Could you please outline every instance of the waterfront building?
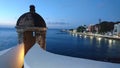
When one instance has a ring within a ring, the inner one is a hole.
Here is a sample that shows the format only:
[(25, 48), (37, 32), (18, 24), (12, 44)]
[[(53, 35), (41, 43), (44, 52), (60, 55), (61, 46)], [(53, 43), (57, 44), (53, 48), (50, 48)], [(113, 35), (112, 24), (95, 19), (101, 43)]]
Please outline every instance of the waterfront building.
[(75, 33), (78, 31), (75, 29), (74, 28), (72, 32)]
[(87, 31), (90, 32), (95, 32), (95, 26), (94, 25), (90, 25), (89, 27), (88, 25)]
[(120, 36), (120, 23), (116, 24), (114, 26), (113, 34), (119, 36)]
[(99, 31), (99, 25), (94, 25), (95, 31), (97, 34)]

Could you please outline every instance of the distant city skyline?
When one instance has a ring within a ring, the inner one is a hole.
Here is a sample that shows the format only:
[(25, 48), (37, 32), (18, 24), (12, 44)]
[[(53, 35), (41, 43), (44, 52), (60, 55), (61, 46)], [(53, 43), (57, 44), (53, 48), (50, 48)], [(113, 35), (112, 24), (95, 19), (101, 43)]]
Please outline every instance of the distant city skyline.
[(5, 0), (1, 0), (0, 3), (0, 26), (15, 26), (18, 18), (23, 14), (27, 12), (29, 12), (29, 7), (32, 3), (33, 6), (34, 4), (36, 8), (36, 12), (42, 16), (47, 24), (48, 28), (74, 28), (79, 26), (80, 25), (84, 25), (95, 24), (99, 23), (99, 19), (101, 19), (103, 21), (111, 21), (115, 22), (120, 21), (120, 4), (120, 0), (9, 0), (11, 1)]

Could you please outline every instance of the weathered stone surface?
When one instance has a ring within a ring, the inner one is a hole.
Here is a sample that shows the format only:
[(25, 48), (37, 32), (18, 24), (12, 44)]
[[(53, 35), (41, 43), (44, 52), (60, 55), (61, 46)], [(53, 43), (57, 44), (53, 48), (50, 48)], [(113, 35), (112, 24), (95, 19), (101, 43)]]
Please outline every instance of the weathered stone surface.
[(24, 51), (25, 49), (25, 56), (26, 54), (29, 50), (36, 42), (44, 49), (46, 48), (46, 30), (47, 30), (45, 21), (44, 20), (40, 15), (35, 12), (35, 8), (32, 4), (32, 6), (30, 6), (30, 12), (28, 12), (24, 14), (21, 16), (20, 17), (17, 22), (16, 27), (18, 35), (18, 40), (19, 44), (23, 43), (25, 47)]

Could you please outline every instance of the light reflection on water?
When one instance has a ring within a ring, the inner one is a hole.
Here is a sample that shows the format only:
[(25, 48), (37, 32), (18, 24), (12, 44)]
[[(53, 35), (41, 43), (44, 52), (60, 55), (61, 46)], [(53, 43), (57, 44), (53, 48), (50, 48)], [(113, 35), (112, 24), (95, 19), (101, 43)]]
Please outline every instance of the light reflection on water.
[(87, 37), (85, 34), (84, 36), (85, 40)]
[[(90, 40), (90, 44), (94, 44), (93, 43), (94, 38), (96, 38), (96, 42), (98, 43), (98, 47), (100, 47), (101, 46), (103, 42), (108, 45), (109, 48), (112, 48), (112, 46), (116, 45), (116, 41), (118, 40), (104, 38), (99, 37), (89, 36)], [(86, 37), (85, 36), (85, 38), (86, 38)], [(95, 42), (95, 41), (94, 40), (94, 42)]]
[[(118, 40), (114, 40), (105, 38), (90, 36), (82, 35), (77, 35), (77, 37), (74, 33), (74, 35), (70, 35), (69, 33), (60, 32), (65, 34), (59, 34), (59, 35), (55, 33), (59, 33), (59, 30), (52, 30), (48, 32), (49, 34), (47, 36), (47, 51), (58, 54), (70, 56), (83, 58), (92, 59), (105, 61), (116, 62), (116, 61), (117, 60), (117, 62), (120, 62), (120, 42)], [(57, 40), (56, 38), (57, 36)], [(113, 59), (117, 59), (115, 60)], [(50, 33), (51, 32), (53, 33)], [(49, 38), (50, 37), (52, 38)]]
[(0, 28), (0, 51), (6, 49), (17, 45), (17, 31), (16, 33), (15, 29), (11, 28)]
[(112, 46), (113, 40), (109, 39), (108, 41), (110, 49)]
[[(115, 61), (120, 62), (120, 40), (116, 40), (110, 39), (102, 38), (91, 36), (75, 35), (70, 34), (72, 35), (68, 34), (70, 33), (60, 32), (60, 30), (56, 29), (49, 29), (47, 30), (46, 45), (46, 50), (53, 53), (64, 55), (76, 57), (83, 58), (99, 60), (103, 60), (102, 61), (107, 59), (107, 61), (115, 62), (117, 62)], [(0, 30), (0, 50), (2, 50), (15, 46), (17, 43), (17, 34), (15, 30), (3, 29), (4, 30)], [(3, 44), (6, 43), (5, 45)], [(115, 59), (117, 60), (112, 60)]]

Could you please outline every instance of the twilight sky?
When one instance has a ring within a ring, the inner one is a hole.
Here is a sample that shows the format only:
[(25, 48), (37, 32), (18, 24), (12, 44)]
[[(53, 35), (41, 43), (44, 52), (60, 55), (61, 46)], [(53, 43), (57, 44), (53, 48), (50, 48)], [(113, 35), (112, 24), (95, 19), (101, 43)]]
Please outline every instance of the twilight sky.
[(102, 19), (102, 21), (114, 21), (112, 22), (120, 21), (120, 0), (8, 0), (0, 0), (0, 26), (6, 26), (4, 25), (11, 26), (15, 26), (17, 19), (24, 13), (28, 12), (29, 10), (29, 5), (34, 4), (36, 8), (36, 12), (42, 16), (46, 22), (49, 29), (50, 28), (74, 28), (84, 24), (86, 25), (99, 23), (98, 22), (98, 19)]

